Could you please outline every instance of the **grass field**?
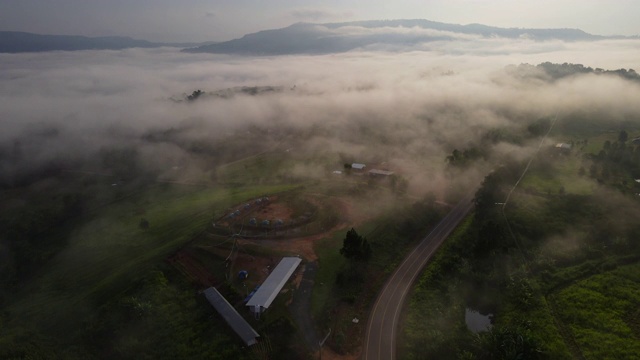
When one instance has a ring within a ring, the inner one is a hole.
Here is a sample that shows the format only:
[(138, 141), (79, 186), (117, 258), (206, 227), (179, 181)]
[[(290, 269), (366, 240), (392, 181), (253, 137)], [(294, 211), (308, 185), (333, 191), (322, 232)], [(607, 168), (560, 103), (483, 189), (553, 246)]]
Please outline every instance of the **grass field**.
[[(546, 159), (538, 159), (533, 163), (534, 169), (537, 162), (543, 162), (545, 167), (542, 172), (538, 169), (531, 171), (525, 176), (519, 186), (519, 189), (533, 189), (538, 192), (544, 194), (552, 194), (567, 193), (585, 195), (592, 193), (597, 183), (586, 175), (580, 177), (579, 170), (584, 164), (580, 153), (575, 152), (568, 155), (562, 155), (561, 161), (549, 161)], [(588, 167), (585, 171), (588, 171)]]
[[(240, 188), (230, 191), (219, 188), (186, 187), (179, 185), (162, 185), (120, 200), (98, 210), (91, 219), (72, 233), (68, 246), (41, 270), (14, 298), (8, 309), (16, 321), (9, 326), (26, 326), (31, 325), (59, 334), (76, 329), (80, 320), (91, 313), (94, 309), (124, 291), (149, 270), (204, 229), (215, 213), (219, 213), (229, 206), (249, 198), (290, 189), (289, 185)], [(138, 225), (143, 217), (149, 221), (150, 227), (145, 230)]]
[(219, 182), (230, 184), (266, 184), (281, 183), (288, 174), (290, 169), (295, 165), (295, 162), (290, 160), (288, 154), (283, 152), (266, 152), (231, 163), (222, 166), (217, 169), (217, 177)]
[(345, 264), (346, 260), (339, 252), (345, 235), (345, 232), (337, 232), (330, 238), (323, 239), (316, 244), (315, 250), (319, 258), (319, 264), (314, 289), (312, 293), (311, 304), (311, 309), (312, 315), (316, 318), (321, 318), (326, 307), (332, 296), (332, 291), (336, 276), (340, 268)]
[(570, 330), (571, 334), (585, 359), (636, 359), (640, 353), (640, 345), (637, 314), (640, 303), (640, 264), (634, 264), (620, 267), (612, 271), (601, 273), (576, 282), (552, 295), (552, 299), (556, 304), (559, 318)]

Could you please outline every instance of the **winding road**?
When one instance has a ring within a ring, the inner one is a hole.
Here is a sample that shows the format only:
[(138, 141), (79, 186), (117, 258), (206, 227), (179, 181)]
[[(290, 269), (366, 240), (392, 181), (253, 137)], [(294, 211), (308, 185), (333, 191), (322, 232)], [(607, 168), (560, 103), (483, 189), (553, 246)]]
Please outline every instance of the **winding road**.
[(371, 312), (367, 326), (364, 346), (362, 356), (362, 360), (391, 360), (396, 359), (396, 335), (400, 314), (406, 296), (415, 280), (427, 262), (439, 247), (449, 235), (465, 217), (473, 207), (473, 192), (463, 198), (451, 211), (417, 246), (403, 261), (390, 277), (379, 294)]

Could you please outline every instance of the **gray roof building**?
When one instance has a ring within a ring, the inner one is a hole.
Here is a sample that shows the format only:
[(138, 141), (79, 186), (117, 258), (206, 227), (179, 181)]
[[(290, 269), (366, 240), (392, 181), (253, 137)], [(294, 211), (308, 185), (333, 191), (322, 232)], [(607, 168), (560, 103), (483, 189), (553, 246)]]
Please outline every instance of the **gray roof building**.
[(369, 171), (369, 174), (373, 176), (390, 176), (394, 174), (394, 172), (393, 171), (381, 170), (377, 169), (373, 169)]
[(246, 304), (256, 316), (265, 311), (276, 297), (282, 288), (296, 269), (302, 260), (297, 257), (284, 257), (275, 268), (256, 292)]
[(256, 338), (260, 336), (240, 314), (228, 302), (213, 286), (204, 290), (204, 294), (209, 302), (220, 314), (236, 333), (239, 335), (248, 347), (257, 343), (257, 339)]

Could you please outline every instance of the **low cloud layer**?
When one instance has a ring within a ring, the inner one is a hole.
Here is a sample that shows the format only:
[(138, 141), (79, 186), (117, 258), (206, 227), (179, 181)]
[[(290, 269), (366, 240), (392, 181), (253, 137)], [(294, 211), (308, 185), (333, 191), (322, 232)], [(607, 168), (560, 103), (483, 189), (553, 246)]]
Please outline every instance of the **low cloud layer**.
[[(550, 62), (570, 62), (608, 69), (633, 68), (640, 64), (637, 43), (628, 40), (573, 43), (494, 39), (466, 39), (428, 44), (428, 50), (402, 53), (371, 51), (321, 56), (242, 57), (204, 54), (186, 54), (170, 48), (150, 50), (59, 52), (39, 54), (0, 55), (0, 102), (3, 130), (0, 134), (0, 148), (3, 154), (2, 170), (6, 174), (38, 166), (54, 159), (80, 157), (114, 145), (131, 144), (139, 147), (150, 163), (175, 162), (179, 159), (188, 159), (199, 166), (194, 155), (173, 144), (147, 143), (148, 135), (179, 128), (179, 137), (216, 146), (257, 126), (270, 139), (257, 147), (256, 151), (289, 143), (303, 154), (332, 153), (345, 159), (385, 162), (406, 174), (413, 189), (442, 191), (447, 185), (444, 159), (454, 148), (463, 149), (478, 143), (488, 130), (499, 128), (523, 128), (531, 121), (558, 113), (561, 117), (577, 113), (595, 117), (614, 128), (618, 121), (640, 120), (640, 85), (614, 76), (587, 75), (550, 82), (513, 76), (504, 68), (511, 64)], [(277, 86), (280, 91), (253, 96), (241, 94), (228, 98), (206, 97), (197, 101), (177, 103), (168, 98), (199, 89), (209, 92), (243, 86)], [(505, 144), (495, 147), (495, 157), (529, 153), (529, 143), (519, 145)], [(27, 160), (16, 164), (6, 160), (17, 143)], [(473, 170), (469, 172), (481, 176), (491, 164)]]

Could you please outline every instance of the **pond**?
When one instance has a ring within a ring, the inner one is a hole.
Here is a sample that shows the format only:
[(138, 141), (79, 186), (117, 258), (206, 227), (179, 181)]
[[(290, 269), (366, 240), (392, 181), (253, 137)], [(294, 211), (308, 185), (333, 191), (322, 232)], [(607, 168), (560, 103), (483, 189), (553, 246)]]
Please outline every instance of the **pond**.
[(484, 315), (477, 311), (469, 308), (467, 308), (465, 312), (465, 322), (468, 329), (474, 333), (478, 333), (483, 331), (487, 331), (491, 329), (491, 319), (493, 314)]

